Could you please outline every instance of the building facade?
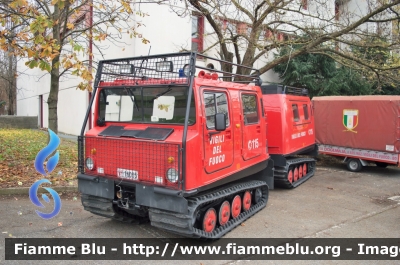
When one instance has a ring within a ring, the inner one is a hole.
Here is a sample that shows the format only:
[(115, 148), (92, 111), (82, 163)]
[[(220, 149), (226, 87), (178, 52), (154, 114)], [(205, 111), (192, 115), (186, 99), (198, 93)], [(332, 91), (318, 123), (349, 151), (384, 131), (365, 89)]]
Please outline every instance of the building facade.
[[(144, 4), (136, 7), (142, 12), (150, 15), (139, 19), (144, 26), (138, 30), (151, 42), (145, 44), (138, 38), (131, 38), (122, 34), (122, 38), (117, 44), (105, 42), (97, 43), (102, 53), (93, 51), (93, 67), (96, 68), (96, 62), (103, 59), (133, 57), (154, 54), (172, 53), (189, 50), (206, 51), (206, 56), (217, 57), (219, 53), (218, 46), (213, 46), (216, 40), (213, 30), (204, 17), (192, 11), (192, 15), (180, 17), (172, 11), (183, 7), (178, 5), (173, 8), (168, 4)], [(38, 126), (48, 128), (48, 109), (46, 104), (50, 88), (50, 75), (38, 69), (31, 70), (24, 65), (24, 61), (20, 61), (18, 66), (21, 73), (18, 77), (17, 84), (19, 91), (17, 98), (17, 116), (38, 116)], [(76, 76), (68, 75), (61, 78), (58, 101), (58, 131), (66, 134), (79, 135), (81, 128), (90, 99), (90, 92), (75, 89), (80, 81)], [(354, 0), (333, 0), (322, 6), (315, 1), (309, 0), (292, 1), (303, 12), (310, 14), (321, 14), (325, 18), (334, 17), (338, 20), (349, 18), (348, 14), (352, 14), (355, 19), (368, 11), (369, 0), (358, 1)], [(250, 24), (246, 21), (221, 17), (220, 21), (222, 28), (235, 32), (246, 32)], [(272, 35), (278, 39), (288, 38), (286, 32), (290, 31), (290, 26), (272, 31), (266, 28), (259, 38), (269, 39)], [(284, 15), (289, 20), (295, 20), (299, 23), (310, 24), (323, 27), (324, 20), (312, 19), (301, 22), (301, 18), (289, 13)], [(271, 70), (261, 76), (264, 81), (270, 83), (279, 82), (279, 76)], [(252, 67), (257, 68), (261, 67), (268, 61), (273, 59), (273, 51), (258, 60)], [(209, 62), (203, 60), (204, 66), (208, 66)]]

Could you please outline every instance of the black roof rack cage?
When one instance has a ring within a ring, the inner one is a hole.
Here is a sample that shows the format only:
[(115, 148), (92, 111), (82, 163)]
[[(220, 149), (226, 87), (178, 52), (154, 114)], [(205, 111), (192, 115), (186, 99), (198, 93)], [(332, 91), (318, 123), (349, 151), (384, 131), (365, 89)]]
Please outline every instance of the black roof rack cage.
[(262, 94), (287, 94), (303, 96), (307, 96), (308, 94), (308, 90), (304, 88), (298, 88), (289, 86), (281, 85), (273, 84), (275, 85), (267, 85), (261, 86)]
[[(114, 86), (139, 85), (143, 86), (150, 85), (169, 85), (173, 84), (178, 85), (188, 85), (191, 77), (196, 74), (196, 69), (218, 74), (218, 79), (225, 81), (247, 83), (254, 82), (258, 85), (261, 85), (261, 81), (259, 71), (253, 68), (202, 55), (192, 52), (184, 52), (182, 53), (177, 53), (154, 55), (126, 58), (103, 60), (99, 62), (98, 70), (96, 75), (97, 85), (99, 81), (103, 82), (102, 86)], [(213, 69), (195, 64), (198, 58), (211, 60), (212, 63), (219, 63), (219, 69)], [(238, 74), (221, 71), (223, 65), (229, 65), (234, 69), (250, 74)]]

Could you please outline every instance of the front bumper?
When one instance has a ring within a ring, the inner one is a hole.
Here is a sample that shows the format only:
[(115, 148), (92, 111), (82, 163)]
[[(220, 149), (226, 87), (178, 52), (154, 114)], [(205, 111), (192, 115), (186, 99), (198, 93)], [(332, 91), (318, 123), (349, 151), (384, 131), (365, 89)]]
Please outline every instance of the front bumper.
[(110, 178), (96, 176), (92, 176), (84, 174), (78, 174), (78, 190), (83, 194), (104, 198), (112, 200), (118, 200), (115, 196), (116, 184), (123, 189), (125, 187), (135, 188), (135, 205), (148, 207), (180, 213), (187, 213), (188, 209), (188, 201), (182, 196), (182, 192), (178, 190), (173, 190), (156, 186), (146, 185), (137, 183), (116, 181)]

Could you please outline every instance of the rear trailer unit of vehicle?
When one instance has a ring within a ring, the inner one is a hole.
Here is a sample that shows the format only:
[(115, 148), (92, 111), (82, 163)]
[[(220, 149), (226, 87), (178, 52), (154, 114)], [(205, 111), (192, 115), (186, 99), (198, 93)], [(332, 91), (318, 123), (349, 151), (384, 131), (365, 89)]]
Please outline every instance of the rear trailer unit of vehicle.
[(320, 153), (336, 156), (344, 157), (347, 164), (347, 168), (351, 171), (359, 171), (370, 162), (374, 162), (378, 167), (385, 167), (390, 164), (399, 166), (400, 148), (400, 96), (329, 96), (325, 97), (313, 97), (313, 104), (316, 126), (316, 137)]
[(303, 183), (315, 174), (315, 159), (310, 157), (318, 154), (315, 137), (314, 118), (311, 108), (311, 101), (308, 95), (308, 90), (303, 88), (296, 88), (288, 86), (278, 85), (261, 86), (263, 97), (263, 104), (268, 120), (267, 137), (268, 152), (274, 162), (274, 181), (277, 186), (285, 188), (294, 188)]
[[(273, 186), (273, 164), (267, 152), (266, 129), (266, 119), (262, 105), (259, 74), (257, 70), (204, 56), (197, 62), (198, 55), (194, 53), (178, 53), (100, 61), (95, 80), (93, 94), (78, 141), (79, 149), (79, 165), (78, 184), (84, 208), (95, 214), (124, 221), (142, 221), (149, 219), (153, 226), (188, 237), (219, 238), (266, 206), (268, 198), (268, 185)], [(244, 74), (238, 75), (217, 70), (210, 71), (204, 65), (204, 59), (215, 64), (228, 64), (233, 68), (241, 67)], [(84, 133), (90, 115), (93, 115), (93, 127)]]

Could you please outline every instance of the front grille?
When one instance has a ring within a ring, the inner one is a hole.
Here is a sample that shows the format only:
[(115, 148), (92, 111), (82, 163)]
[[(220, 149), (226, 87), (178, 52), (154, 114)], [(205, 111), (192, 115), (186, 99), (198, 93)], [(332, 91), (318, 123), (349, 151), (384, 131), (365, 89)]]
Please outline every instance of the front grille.
[[(176, 188), (180, 189), (182, 185), (181, 172), (181, 163), (180, 144), (163, 143), (152, 141), (146, 141), (134, 139), (97, 137), (79, 137), (79, 164), (80, 172), (89, 175), (112, 177), (116, 180), (138, 182)], [(167, 180), (166, 173), (169, 168), (174, 168), (178, 173), (178, 180), (175, 184)], [(94, 170), (90, 170), (85, 167), (85, 158), (90, 157), (94, 160), (95, 166)]]

